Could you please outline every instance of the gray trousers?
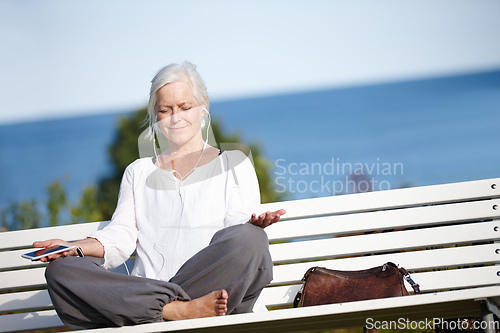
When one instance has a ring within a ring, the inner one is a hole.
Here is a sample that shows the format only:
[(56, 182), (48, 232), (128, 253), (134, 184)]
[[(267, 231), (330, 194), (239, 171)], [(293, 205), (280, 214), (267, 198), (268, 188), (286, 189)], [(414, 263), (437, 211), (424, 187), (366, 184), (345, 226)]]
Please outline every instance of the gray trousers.
[(92, 257), (69, 257), (56, 259), (48, 265), (45, 273), (50, 297), (59, 316), (65, 325), (71, 329), (111, 327), (163, 321), (162, 311), (164, 305), (175, 300), (186, 301), (203, 296), (213, 291), (225, 289), (228, 293), (228, 314), (251, 312), (254, 304), (262, 290), (272, 279), (272, 262), (269, 252), (267, 235), (261, 228), (247, 223), (226, 228), (219, 231), (212, 237), (211, 244), (196, 254), (184, 264), (169, 282), (114, 273), (102, 268), (103, 259)]

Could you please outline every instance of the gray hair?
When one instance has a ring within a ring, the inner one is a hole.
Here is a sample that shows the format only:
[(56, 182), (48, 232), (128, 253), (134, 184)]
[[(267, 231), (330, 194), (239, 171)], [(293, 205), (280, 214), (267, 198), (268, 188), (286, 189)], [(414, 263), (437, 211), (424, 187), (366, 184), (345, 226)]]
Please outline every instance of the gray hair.
[(157, 125), (157, 116), (155, 106), (157, 99), (156, 92), (162, 87), (169, 83), (180, 81), (186, 81), (191, 86), (194, 95), (200, 105), (204, 105), (208, 113), (209, 111), (210, 105), (206, 85), (197, 71), (195, 65), (187, 61), (186, 61), (181, 64), (171, 64), (163, 68), (156, 74), (152, 80), (150, 95), (147, 111), (147, 118), (146, 120), (149, 124), (149, 129), (147, 137), (152, 139), (155, 132), (158, 133), (159, 129)]

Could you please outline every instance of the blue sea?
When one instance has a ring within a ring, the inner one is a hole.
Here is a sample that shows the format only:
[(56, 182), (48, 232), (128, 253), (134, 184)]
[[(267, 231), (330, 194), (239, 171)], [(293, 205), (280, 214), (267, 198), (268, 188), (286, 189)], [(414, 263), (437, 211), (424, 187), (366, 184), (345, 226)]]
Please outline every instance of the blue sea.
[[(354, 87), (330, 89), (242, 99), (212, 101), (211, 116), (221, 122), (227, 133), (239, 133), (245, 144), (258, 143), (272, 168), (276, 190), (287, 193), (288, 199), (295, 199), (344, 194), (366, 189), (384, 190), (408, 186), (417, 186), (500, 177), (500, 157), (498, 146), (500, 142), (500, 70), (466, 75)], [(0, 209), (10, 202), (33, 199), (43, 202), (46, 198), (46, 185), (60, 179), (68, 190), (70, 201), (75, 202), (84, 186), (95, 184), (110, 172), (108, 148), (114, 137), (119, 119), (134, 110), (123, 110), (119, 112), (105, 112), (90, 116), (0, 125)]]

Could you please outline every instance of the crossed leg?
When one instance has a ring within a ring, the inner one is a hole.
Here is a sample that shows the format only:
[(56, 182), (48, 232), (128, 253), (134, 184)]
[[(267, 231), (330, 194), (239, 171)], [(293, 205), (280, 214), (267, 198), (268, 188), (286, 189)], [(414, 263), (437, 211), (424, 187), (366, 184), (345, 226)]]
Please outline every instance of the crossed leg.
[(245, 224), (226, 228), (216, 233), (210, 245), (190, 259), (169, 282), (113, 273), (102, 268), (103, 259), (91, 257), (70, 257), (55, 259), (46, 269), (47, 284), (53, 304), (61, 319), (70, 328), (92, 328), (130, 325), (167, 320), (174, 320), (222, 315), (236, 313), (251, 312), (256, 299), (262, 289), (272, 278), (272, 262), (269, 254), (267, 237), (262, 229), (250, 224)]
[[(188, 302), (176, 301), (166, 304), (163, 309), (163, 317), (167, 320), (189, 319), (212, 316), (217, 316), (234, 313), (251, 312), (256, 299), (262, 289), (272, 278), (272, 261), (269, 255), (267, 235), (262, 229), (251, 224), (231, 226), (221, 230), (215, 234), (209, 246), (199, 252), (185, 263), (169, 282), (177, 284), (194, 299)], [(214, 292), (207, 293), (211, 290), (218, 290)]]

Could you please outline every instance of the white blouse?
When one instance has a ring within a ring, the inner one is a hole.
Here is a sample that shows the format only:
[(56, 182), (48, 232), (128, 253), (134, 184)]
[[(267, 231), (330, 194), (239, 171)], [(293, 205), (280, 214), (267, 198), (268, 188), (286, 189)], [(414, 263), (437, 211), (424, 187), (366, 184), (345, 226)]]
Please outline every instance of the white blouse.
[(223, 228), (233, 225), (247, 222), (253, 213), (259, 213), (260, 197), (257, 178), (251, 161), (240, 151), (225, 151), (212, 161), (195, 169), (185, 180), (181, 181), (175, 177), (172, 170), (164, 170), (155, 166), (151, 158), (141, 158), (130, 164), (126, 169), (122, 179), (117, 207), (109, 224), (102, 230), (93, 233), (88, 236), (98, 240), (104, 247), (104, 268), (113, 269), (126, 261), (133, 252), (137, 251), (135, 264), (131, 275), (140, 276), (168, 281), (189, 258), (208, 245), (214, 233)]

